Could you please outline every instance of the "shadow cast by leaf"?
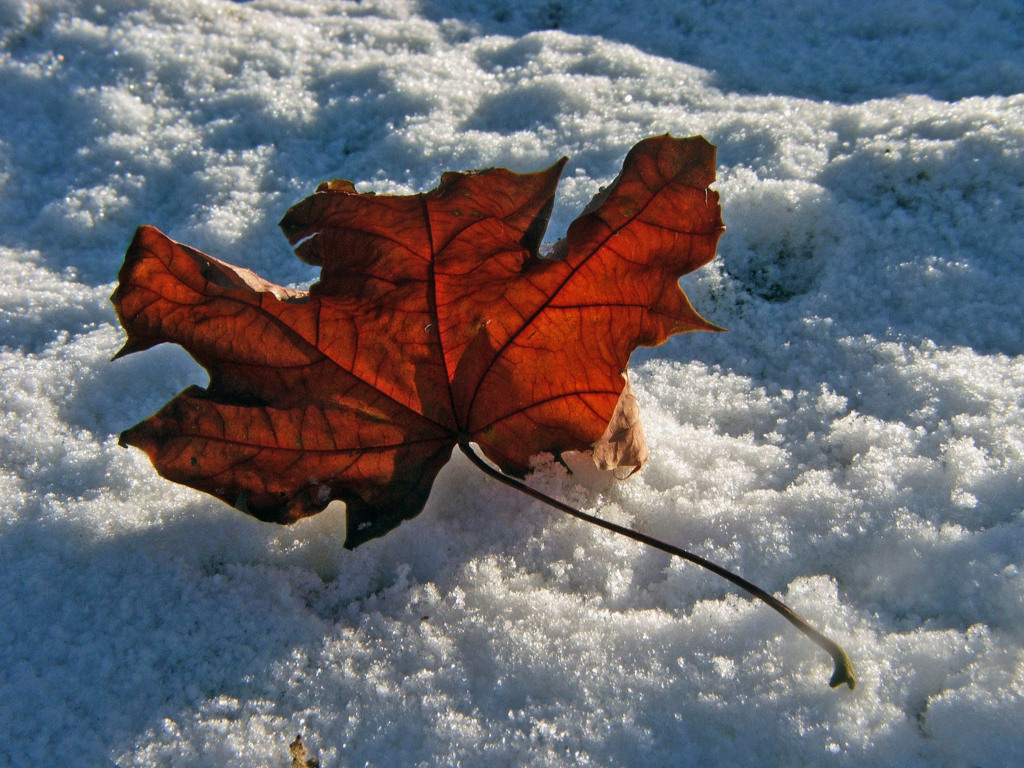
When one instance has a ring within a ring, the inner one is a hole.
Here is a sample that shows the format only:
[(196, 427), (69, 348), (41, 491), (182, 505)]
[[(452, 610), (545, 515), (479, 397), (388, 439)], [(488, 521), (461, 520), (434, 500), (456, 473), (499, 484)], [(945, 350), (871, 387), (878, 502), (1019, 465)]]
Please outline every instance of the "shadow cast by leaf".
[[(363, 622), (364, 606), (372, 602), (375, 611), (417, 629), (422, 615), (409, 604), (422, 583), (448, 590), (460, 571), (467, 551), (499, 553), (514, 511), (496, 514), (454, 538), (434, 507), (390, 536), (387, 546), (372, 542), (356, 552), (342, 549), (344, 515), (329, 511), (289, 529), (260, 523), (198, 496), (193, 504), (162, 510), (158, 524), (101, 534), (75, 514), (54, 519), (39, 508), (27, 509), (20, 521), (8, 524), (0, 541), (0, 560), (19, 573), (8, 588), (0, 657), (8, 682), (19, 691), (4, 704), (9, 739), (23, 743), (45, 743), (55, 754), (73, 750), (82, 763), (103, 763), (112, 754), (129, 753), (147, 733), (159, 733), (163, 723), (183, 723), (218, 701), (280, 700), (280, 682), (274, 668), (301, 652), (314, 654), (331, 638)], [(298, 714), (305, 706), (301, 692), (280, 703), (274, 714), (299, 728)], [(450, 557), (453, 539), (461, 554)]]
[[(297, 643), (309, 642), (289, 615), (297, 607), (281, 601), (280, 578), (256, 565), (222, 569), (221, 573), (203, 573), (203, 560), (212, 565), (217, 542), (239, 542), (238, 530), (229, 531), (206, 515), (194, 515), (125, 534), (100, 536), (69, 521), (51, 521), (41, 528), (36, 518), (8, 526), (0, 543), (1, 560), (17, 568), (20, 577), (7, 590), (14, 609), (5, 612), (2, 657), (7, 683), (19, 691), (5, 702), (6, 737), (14, 743), (46, 743), (48, 753), (73, 754), (84, 763), (99, 764), (135, 744), (140, 734), (222, 695), (245, 700), (255, 694), (252, 679), (262, 679), (277, 660), (287, 657)], [(258, 636), (249, 633), (254, 616), (266, 617)]]

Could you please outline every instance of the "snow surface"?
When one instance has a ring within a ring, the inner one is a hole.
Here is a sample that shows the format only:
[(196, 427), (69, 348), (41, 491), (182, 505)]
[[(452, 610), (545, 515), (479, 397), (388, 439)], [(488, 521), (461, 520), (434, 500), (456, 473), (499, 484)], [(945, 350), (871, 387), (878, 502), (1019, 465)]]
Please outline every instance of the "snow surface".
[[(326, 766), (1018, 766), (1024, 763), (1024, 53), (1024, 7), (1016, 0), (626, 2), (622, 0), (421, 0), (198, 2), (0, 0), (0, 763), (99, 766), (284, 766), (296, 732)], [(178, 348), (162, 347), (110, 363), (123, 338), (107, 299), (134, 226), (144, 223), (283, 284), (308, 284), (316, 274), (292, 256), (275, 222), (323, 179), (341, 176), (382, 192), (429, 189), (443, 170), (503, 165), (530, 171), (570, 156), (549, 235), (558, 236), (640, 138), (664, 132), (705, 135), (719, 147), (719, 182), (728, 229), (715, 263), (683, 281), (696, 307), (729, 333), (682, 336), (631, 361), (653, 458), (641, 473), (622, 483), (540, 461), (530, 482), (589, 511), (692, 548), (764, 585), (845, 645), (860, 674), (857, 691), (828, 689), (829, 660), (772, 612), (697, 569), (557, 514), (492, 482), (459, 456), (441, 474), (424, 515), (352, 553), (342, 549), (344, 511), (332, 510), (288, 529), (261, 524), (205, 496), (159, 479), (141, 452), (118, 448), (115, 436), (205, 374)]]

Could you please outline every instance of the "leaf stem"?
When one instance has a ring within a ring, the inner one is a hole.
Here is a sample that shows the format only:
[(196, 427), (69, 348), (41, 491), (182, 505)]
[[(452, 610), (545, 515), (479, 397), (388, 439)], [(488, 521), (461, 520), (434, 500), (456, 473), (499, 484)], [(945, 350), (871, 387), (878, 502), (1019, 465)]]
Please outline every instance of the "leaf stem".
[(804, 619), (787, 605), (756, 585), (721, 566), (696, 554), (643, 533), (591, 515), (551, 497), (501, 472), (486, 462), (473, 449), (467, 441), (460, 441), (459, 446), (469, 460), (486, 474), (506, 485), (567, 514), (691, 562), (716, 574), (769, 606), (781, 615), (797, 629), (831, 656), (835, 668), (828, 684), (833, 688), (845, 684), (851, 689), (855, 688), (856, 682), (852, 664), (848, 656), (841, 646), (815, 629)]

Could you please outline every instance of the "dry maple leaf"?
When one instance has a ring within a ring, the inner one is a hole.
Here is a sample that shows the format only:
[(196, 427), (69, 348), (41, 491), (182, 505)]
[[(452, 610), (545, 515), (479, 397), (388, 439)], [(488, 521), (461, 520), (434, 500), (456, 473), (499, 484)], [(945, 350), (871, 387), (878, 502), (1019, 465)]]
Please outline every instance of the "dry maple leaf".
[[(538, 173), (519, 174), (503, 169), (444, 174), (437, 189), (405, 196), (359, 194), (348, 180), (327, 183), (287, 212), (280, 225), (302, 260), (321, 267), (321, 279), (306, 292), (283, 288), (170, 239), (152, 227), (140, 227), (126, 255), (113, 301), (128, 338), (118, 357), (167, 341), (181, 344), (211, 375), (208, 388), (190, 387), (150, 418), (121, 434), (122, 443), (144, 449), (161, 475), (215, 496), (263, 520), (288, 523), (318, 512), (336, 498), (347, 503), (346, 548), (380, 536), (421, 511), (437, 474), (457, 444), (480, 469), (565, 511), (709, 567), (775, 607), (800, 627), (798, 617), (762, 590), (697, 556), (574, 510), (507, 477), (524, 475), (536, 454), (590, 450), (598, 467), (635, 469), (647, 458), (637, 410), (626, 376), (627, 361), (637, 345), (658, 345), (675, 333), (716, 328), (694, 312), (677, 279), (711, 260), (723, 228), (717, 193), (708, 189), (715, 176), (715, 148), (701, 137), (679, 139), (666, 135), (642, 141), (628, 153), (619, 177), (595, 198), (546, 258), (538, 254), (565, 159)], [(470, 448), (473, 442), (502, 472), (492, 469)]]
[(113, 300), (129, 338), (119, 356), (169, 340), (183, 346), (210, 373), (209, 387), (187, 389), (157, 414), (121, 435), (123, 442), (146, 450), (160, 474), (213, 495), (263, 520), (285, 523), (319, 512), (334, 498), (347, 502), (347, 547), (381, 535), (422, 510), (435, 477), (457, 444), (473, 442), (506, 473), (523, 475), (536, 454), (591, 450), (601, 468), (640, 466), (646, 454), (625, 372), (630, 353), (639, 345), (658, 345), (674, 333), (714, 327), (698, 316), (677, 284), (678, 278), (711, 260), (723, 228), (717, 194), (707, 189), (714, 177), (715, 148), (701, 138), (679, 139), (663, 136), (643, 141), (628, 154), (620, 177), (572, 225), (549, 259), (538, 255), (564, 160), (539, 173), (519, 174), (503, 169), (445, 174), (436, 190), (409, 196), (359, 194), (348, 181), (333, 181), (288, 211), (280, 225), (302, 260), (322, 267), (321, 278), (307, 293), (286, 289), (175, 242), (151, 227), (140, 227), (128, 251)]

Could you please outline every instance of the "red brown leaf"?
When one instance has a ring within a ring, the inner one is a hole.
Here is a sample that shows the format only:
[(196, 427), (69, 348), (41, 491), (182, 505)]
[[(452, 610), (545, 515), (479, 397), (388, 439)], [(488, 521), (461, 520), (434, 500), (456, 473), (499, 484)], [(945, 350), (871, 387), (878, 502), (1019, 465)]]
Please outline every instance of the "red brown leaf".
[(128, 250), (112, 300), (129, 337), (119, 356), (167, 341), (181, 344), (210, 374), (210, 385), (184, 390), (158, 413), (123, 433), (122, 442), (145, 450), (161, 475), (213, 495), (263, 520), (286, 523), (316, 513), (336, 498), (348, 504), (346, 546), (353, 547), (420, 513), (435, 478), (456, 445), (474, 443), (507, 474), (523, 475), (536, 454), (590, 450), (601, 468), (637, 468), (647, 454), (625, 372), (630, 353), (639, 345), (658, 345), (677, 332), (714, 329), (692, 309), (677, 279), (711, 260), (723, 228), (717, 194), (707, 188), (714, 178), (715, 150), (704, 139), (663, 136), (642, 141), (627, 155), (621, 175), (571, 225), (548, 258), (538, 254), (564, 160), (544, 171), (522, 175), (503, 169), (444, 174), (437, 189), (409, 196), (359, 194), (349, 181), (333, 181), (288, 211), (280, 225), (301, 259), (321, 267), (321, 279), (306, 292), (286, 289), (141, 227)]

